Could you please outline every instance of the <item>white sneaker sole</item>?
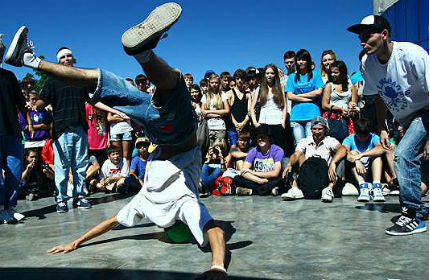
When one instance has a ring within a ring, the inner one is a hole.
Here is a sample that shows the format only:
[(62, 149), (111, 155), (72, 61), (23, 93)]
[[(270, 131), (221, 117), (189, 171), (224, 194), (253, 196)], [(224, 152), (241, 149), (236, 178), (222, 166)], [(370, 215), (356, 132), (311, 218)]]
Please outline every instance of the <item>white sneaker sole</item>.
[(360, 202), (369, 202), (370, 200), (370, 198), (357, 198), (357, 201)]
[(404, 233), (400, 233), (388, 231), (386, 229), (385, 233), (388, 235), (395, 236), (400, 236), (413, 235), (411, 234), (426, 232), (427, 230), (427, 226), (419, 229), (416, 229), (410, 232)]
[(19, 53), (19, 48), (17, 49), (18, 44), (21, 43), (22, 45), (22, 40), (25, 35), (27, 34), (28, 30), (27, 26), (23, 26), (18, 29), (18, 30), (15, 35), (7, 52), (6, 55), (5, 59), (5, 63), (15, 66), (22, 66), (19, 64), (13, 62), (16, 60), (16, 57)]
[(151, 40), (157, 36), (159, 36), (168, 30), (172, 25), (176, 23), (180, 16), (182, 12), (182, 8), (178, 4), (174, 3), (166, 3), (154, 9), (144, 21), (134, 26), (123, 33), (121, 41), (126, 52), (130, 54), (138, 53), (140, 49), (144, 46), (146, 42)]

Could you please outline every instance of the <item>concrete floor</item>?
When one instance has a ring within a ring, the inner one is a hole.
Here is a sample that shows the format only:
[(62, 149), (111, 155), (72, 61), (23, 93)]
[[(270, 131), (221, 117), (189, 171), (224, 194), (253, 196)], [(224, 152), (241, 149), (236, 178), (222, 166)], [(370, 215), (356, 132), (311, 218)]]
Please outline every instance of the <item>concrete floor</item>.
[[(369, 204), (359, 203), (352, 197), (337, 198), (333, 204), (324, 204), (319, 201), (300, 201), (284, 202), (278, 197), (210, 197), (202, 200), (227, 233), (228, 269), (231, 279), (429, 279), (429, 232), (405, 237), (392, 237), (385, 235), (384, 229), (391, 225), (390, 219), (399, 213), (398, 197), (388, 197), (385, 204)], [(152, 225), (143, 225), (132, 228), (119, 228), (99, 237), (76, 251), (68, 254), (49, 255), (44, 252), (54, 245), (68, 242), (79, 236), (96, 223), (117, 213), (131, 198), (117, 195), (96, 194), (91, 197), (94, 207), (88, 211), (75, 209), (65, 214), (57, 214), (51, 197), (32, 202), (19, 200), (18, 209), (27, 216), (27, 220), (15, 225), (0, 225), (0, 279), (116, 279), (191, 279), (210, 267), (211, 254), (207, 248), (201, 249), (192, 244), (169, 244), (158, 241), (156, 233), (162, 230)]]

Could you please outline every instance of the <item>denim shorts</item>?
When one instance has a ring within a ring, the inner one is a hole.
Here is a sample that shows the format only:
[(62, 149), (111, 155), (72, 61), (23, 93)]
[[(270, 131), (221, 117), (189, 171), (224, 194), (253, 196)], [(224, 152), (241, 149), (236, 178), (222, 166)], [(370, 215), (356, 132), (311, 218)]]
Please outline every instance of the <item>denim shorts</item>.
[(132, 131), (131, 131), (120, 134), (111, 134), (110, 137), (110, 141), (131, 141), (132, 139)]
[[(161, 107), (156, 107), (153, 101), (153, 97), (146, 93), (140, 91), (124, 79), (117, 76), (110, 72), (99, 69), (98, 85), (94, 93), (90, 93), (91, 102), (94, 104), (99, 101), (124, 113), (131, 117), (138, 125), (142, 127), (145, 133), (149, 138), (152, 143), (160, 145), (169, 145), (185, 143), (195, 136), (197, 128), (197, 116), (191, 106), (191, 98), (189, 92), (186, 87), (182, 73), (175, 89), (171, 89), (171, 98)], [(158, 88), (154, 95), (158, 95)]]

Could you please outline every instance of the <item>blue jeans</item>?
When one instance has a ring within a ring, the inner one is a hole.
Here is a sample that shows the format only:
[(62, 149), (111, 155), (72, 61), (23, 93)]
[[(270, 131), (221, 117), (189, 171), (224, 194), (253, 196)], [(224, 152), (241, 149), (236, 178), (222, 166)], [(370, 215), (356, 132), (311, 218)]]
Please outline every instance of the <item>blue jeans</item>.
[[(103, 70), (99, 70), (99, 79), (97, 89), (90, 97), (93, 103), (100, 101), (130, 116), (143, 129), (145, 133), (154, 144), (179, 144), (187, 142), (194, 137), (197, 129), (197, 116), (191, 106), (191, 98), (182, 75), (181, 76), (175, 89), (169, 90), (170, 98), (162, 107), (158, 107), (154, 106), (152, 96), (142, 92), (125, 80), (109, 72)], [(156, 94), (163, 89), (157, 89)]]
[(400, 194), (399, 199), (401, 205), (416, 211), (417, 218), (422, 218), (422, 216), (427, 210), (421, 199), (421, 183), (420, 162), (423, 152), (424, 145), (428, 139), (428, 110), (425, 113), (421, 114), (413, 120), (396, 149), (394, 164), (400, 188)]
[(218, 168), (213, 168), (209, 166), (209, 165), (205, 163), (202, 168), (202, 184), (205, 190), (208, 190), (211, 185), (213, 185), (216, 179), (217, 178), (223, 173), (222, 169)]
[(291, 126), (293, 131), (294, 141), (294, 145), (297, 146), (297, 145), (300, 140), (312, 135), (311, 130), (311, 122), (310, 120), (308, 121), (291, 121)]
[(55, 175), (55, 183), (58, 193), (56, 200), (58, 202), (68, 200), (67, 191), (69, 175), (69, 171), (71, 170), (73, 177), (73, 182), (74, 186), (73, 191), (73, 197), (77, 198), (86, 196), (83, 190), (87, 167), (88, 165), (88, 137), (82, 126), (70, 126), (53, 142)]
[(17, 204), (17, 197), (19, 184), (21, 179), (23, 164), (22, 162), (24, 154), (24, 149), (21, 138), (16, 136), (8, 135), (6, 136), (0, 136), (0, 172), (3, 170), (5, 171), (5, 178), (0, 174), (0, 205), (3, 205), (5, 209), (16, 206)]

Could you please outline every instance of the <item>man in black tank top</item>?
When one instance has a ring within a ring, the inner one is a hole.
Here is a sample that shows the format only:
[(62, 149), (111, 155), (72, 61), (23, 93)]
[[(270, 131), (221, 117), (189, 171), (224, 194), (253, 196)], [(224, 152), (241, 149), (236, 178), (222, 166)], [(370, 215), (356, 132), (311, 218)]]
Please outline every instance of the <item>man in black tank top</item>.
[(248, 114), (250, 106), (250, 94), (246, 93), (244, 87), (246, 73), (243, 69), (239, 69), (234, 72), (233, 78), (236, 83), (236, 87), (231, 90), (227, 92), (227, 96), (229, 104), (231, 108), (230, 119), (227, 123), (227, 135), (230, 146), (236, 146), (237, 142), (237, 134), (242, 131), (249, 131), (249, 122), (250, 118)]

